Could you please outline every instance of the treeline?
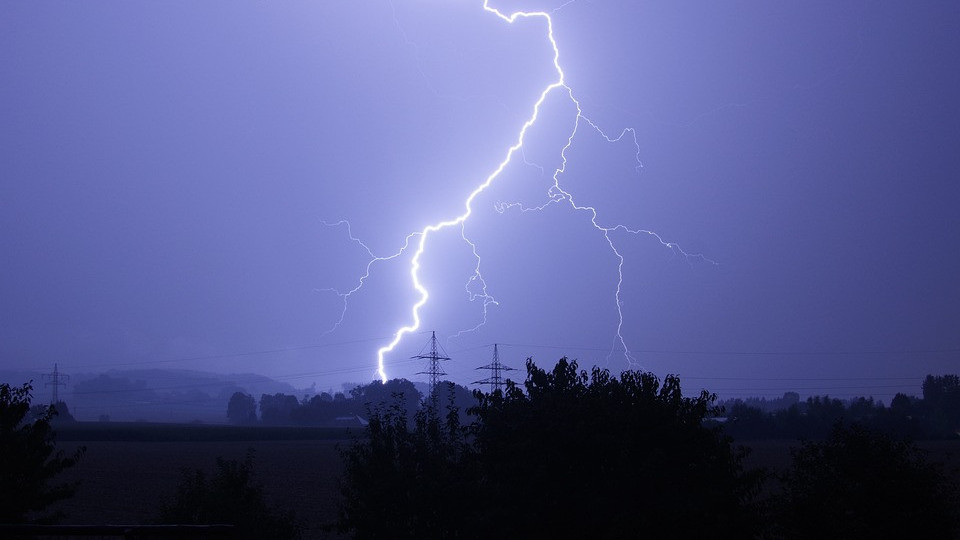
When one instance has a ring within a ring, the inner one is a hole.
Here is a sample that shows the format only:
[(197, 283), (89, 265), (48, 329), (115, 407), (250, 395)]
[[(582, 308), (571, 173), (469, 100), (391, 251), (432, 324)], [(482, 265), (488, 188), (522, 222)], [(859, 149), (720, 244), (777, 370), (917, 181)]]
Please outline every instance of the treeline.
[[(576, 363), (561, 359), (551, 371), (540, 369), (528, 359), (525, 383), (508, 382), (504, 391), (473, 394), (468, 418), (456, 401), (465, 389), (447, 383), (425, 399), (408, 380), (363, 385), (341, 398), (292, 400), (269, 393), (260, 397), (268, 421), (306, 421), (312, 412), (338, 401), (364, 407), (368, 422), (364, 435), (342, 450), (344, 462), (337, 522), (330, 527), (355, 538), (695, 538), (713, 536), (767, 540), (818, 538), (960, 538), (960, 502), (957, 481), (910, 443), (859, 423), (836, 422), (823, 439), (804, 442), (791, 452), (791, 464), (781, 472), (746, 468), (746, 450), (734, 444), (726, 426), (710, 420), (722, 413), (712, 393), (684, 396), (678, 377), (628, 371), (617, 377), (605, 370), (579, 371)], [(75, 485), (55, 482), (57, 475), (77, 462), (83, 451), (67, 457), (55, 448), (51, 423), (57, 409), (47, 406), (40, 418), (30, 419), (30, 383), (16, 389), (0, 383), (0, 500), (0, 524), (55, 519), (44, 512), (51, 503), (70, 496)], [(218, 461), (218, 472), (210, 478), (201, 471), (186, 471), (173, 503), (163, 505), (164, 521), (182, 523), (228, 523), (238, 526), (238, 537), (297, 537), (290, 515), (264, 504), (264, 492), (252, 478), (252, 457), (243, 462)], [(923, 398), (909, 403), (938, 410), (924, 413), (956, 427), (957, 376), (927, 378)], [(824, 410), (836, 410), (834, 401), (813, 399)]]
[(371, 411), (389, 405), (400, 410), (410, 418), (427, 402), (434, 400), (454, 403), (461, 412), (462, 418), (466, 420), (466, 411), (476, 405), (476, 400), (470, 390), (465, 387), (446, 381), (439, 384), (436, 390), (437, 396), (428, 396), (426, 400), (411, 381), (404, 379), (394, 379), (386, 382), (376, 381), (366, 385), (359, 385), (350, 390), (348, 394), (340, 392), (332, 394), (326, 392), (300, 399), (293, 395), (283, 393), (261, 394), (258, 401), (251, 395), (238, 391), (232, 395), (227, 406), (227, 417), (231, 423), (242, 425), (254, 425), (318, 426), (323, 427), (365, 424)]
[(814, 396), (800, 402), (798, 394), (791, 392), (776, 400), (728, 400), (722, 404), (723, 411), (715, 421), (724, 423), (724, 431), (739, 440), (762, 439), (823, 439), (838, 421), (858, 424), (874, 430), (913, 440), (957, 438), (960, 431), (960, 377), (953, 375), (934, 376), (929, 374), (922, 383), (922, 397), (910, 396), (898, 392), (888, 407), (870, 397), (860, 397), (846, 401), (826, 396)]
[(365, 436), (344, 451), (345, 462), (338, 530), (355, 538), (699, 538), (712, 537), (778, 540), (817, 538), (875, 539), (880, 538), (957, 538), (960, 530), (957, 482), (909, 443), (857, 424), (835, 423), (823, 440), (805, 442), (792, 452), (791, 466), (779, 472), (744, 467), (745, 450), (734, 445), (724, 426), (707, 421), (719, 413), (715, 395), (705, 391), (686, 398), (675, 375), (661, 380), (649, 373), (628, 371), (615, 378), (607, 370), (578, 371), (576, 363), (562, 359), (550, 372), (528, 361), (526, 382), (489, 394), (478, 393), (470, 424), (463, 424), (455, 404), (418, 409), (411, 422), (400, 407), (386, 405), (373, 412)]
[(102, 421), (197, 422), (222, 423), (224, 410), (232, 394), (240, 391), (258, 395), (264, 393), (292, 393), (297, 391), (291, 385), (253, 374), (219, 374), (188, 370), (172, 370), (151, 369), (118, 371), (98, 374), (75, 374), (72, 378), (72, 388), (62, 393), (79, 421)]

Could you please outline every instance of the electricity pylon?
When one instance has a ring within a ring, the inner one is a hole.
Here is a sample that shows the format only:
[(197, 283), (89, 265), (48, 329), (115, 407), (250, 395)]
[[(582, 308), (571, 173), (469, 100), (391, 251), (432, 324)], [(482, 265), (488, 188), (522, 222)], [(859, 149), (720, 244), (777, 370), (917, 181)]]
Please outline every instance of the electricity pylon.
[(55, 362), (55, 366), (53, 372), (48, 374), (44, 374), (43, 378), (50, 381), (43, 384), (46, 386), (52, 386), (52, 392), (51, 405), (55, 405), (59, 402), (58, 389), (59, 386), (66, 386), (67, 382), (69, 379), (69, 375), (61, 374), (58, 370), (58, 366)]
[(494, 344), (494, 350), (493, 359), (490, 364), (476, 368), (477, 370), (486, 369), (491, 370), (491, 376), (485, 379), (473, 382), (472, 384), (489, 384), (491, 394), (495, 391), (500, 389), (505, 383), (502, 377), (502, 372), (516, 369), (502, 364), (499, 359), (498, 348), (497, 344)]
[(435, 332), (433, 330), (430, 342), (430, 350), (429, 354), (421, 354), (411, 357), (413, 359), (424, 359), (429, 360), (428, 366), (425, 371), (418, 372), (417, 374), (425, 374), (429, 375), (429, 394), (431, 402), (436, 401), (436, 390), (440, 377), (448, 375), (443, 370), (440, 364), (441, 361), (446, 361), (452, 359), (446, 356), (441, 356), (440, 349), (436, 339)]

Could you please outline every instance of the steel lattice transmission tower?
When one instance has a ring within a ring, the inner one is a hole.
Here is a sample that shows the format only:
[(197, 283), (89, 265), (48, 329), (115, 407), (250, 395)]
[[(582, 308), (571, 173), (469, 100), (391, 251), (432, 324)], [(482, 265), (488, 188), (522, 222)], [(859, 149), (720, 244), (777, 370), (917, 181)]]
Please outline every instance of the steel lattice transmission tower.
[[(436, 399), (436, 389), (441, 377), (447, 375), (441, 366), (439, 362), (451, 360), (451, 358), (446, 356), (441, 356), (440, 351), (443, 349), (439, 347), (434, 330), (429, 343), (430, 351), (427, 355), (422, 353), (410, 358), (415, 359), (424, 359), (429, 360), (428, 366), (425, 371), (418, 372), (417, 374), (424, 374), (429, 375), (429, 393), (431, 402)], [(444, 350), (443, 354), (446, 354)]]
[(66, 386), (67, 382), (70, 378), (69, 375), (61, 374), (58, 369), (58, 364), (55, 363), (54, 369), (52, 373), (44, 374), (42, 378), (50, 380), (43, 385), (46, 386), (52, 386), (52, 392), (51, 405), (54, 405), (59, 402), (58, 390), (59, 386)]
[(489, 384), (491, 394), (502, 387), (505, 383), (502, 377), (502, 372), (516, 369), (502, 364), (499, 359), (498, 348), (497, 344), (494, 345), (493, 361), (489, 364), (475, 369), (479, 370), (484, 369), (491, 371), (491, 376), (485, 379), (473, 382), (472, 384)]

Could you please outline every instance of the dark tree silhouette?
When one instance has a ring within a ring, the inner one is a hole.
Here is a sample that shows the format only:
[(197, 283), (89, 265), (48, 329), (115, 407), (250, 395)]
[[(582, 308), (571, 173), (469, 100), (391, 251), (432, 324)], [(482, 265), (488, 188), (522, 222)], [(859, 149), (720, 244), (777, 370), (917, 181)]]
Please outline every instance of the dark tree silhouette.
[(75, 488), (73, 484), (51, 484), (52, 480), (65, 469), (74, 465), (86, 449), (82, 447), (69, 457), (65, 457), (62, 450), (57, 450), (51, 423), (57, 412), (53, 406), (46, 407), (36, 419), (29, 419), (32, 386), (29, 382), (18, 388), (2, 383), (0, 387), (0, 523), (21, 523), (29, 521), (52, 522), (60, 516), (41, 514), (49, 505), (73, 495)]
[[(421, 404), (421, 395), (412, 382), (405, 379), (393, 379), (384, 383), (378, 380), (365, 385), (358, 385), (351, 390), (349, 399), (342, 393), (331, 394), (323, 393), (296, 402), (293, 396), (279, 394), (261, 397), (261, 409), (264, 423), (278, 423), (307, 426), (343, 426), (347, 424), (355, 425), (358, 416), (362, 419), (367, 416), (368, 411), (381, 410), (398, 402), (412, 425), (413, 419)], [(460, 386), (457, 390), (457, 396), (464, 395), (469, 399), (473, 399), (470, 391)]]
[(820, 442), (808, 442), (794, 452), (792, 468), (783, 478), (783, 492), (775, 500), (777, 531), (775, 537), (791, 539), (826, 538), (859, 539), (900, 538), (954, 538), (957, 533), (957, 487), (936, 465), (928, 463), (920, 452), (910, 444), (860, 426), (837, 424), (827, 440)]
[[(61, 400), (52, 405), (55, 411), (53, 418), (51, 419), (51, 423), (55, 425), (74, 423), (77, 422), (70, 412), (66, 403)], [(32, 405), (27, 418), (32, 422), (44, 417), (47, 413), (50, 405)]]
[(650, 373), (627, 371), (617, 378), (595, 367), (590, 374), (577, 370), (577, 363), (562, 359), (550, 373), (527, 361), (526, 393), (511, 382), (504, 393), (484, 394), (477, 410), (476, 441), (481, 457), (483, 498), (491, 511), (483, 519), (490, 532), (523, 537), (581, 537), (618, 538), (642, 536), (684, 538), (720, 534), (729, 537), (750, 537), (754, 520), (750, 502), (757, 490), (760, 478), (743, 472), (740, 454), (733, 450), (729, 440), (718, 431), (704, 426), (704, 419), (713, 412), (714, 395), (704, 391), (692, 398), (683, 397), (678, 377), (668, 376), (662, 381)]
[(393, 403), (370, 411), (366, 437), (357, 439), (353, 446), (342, 451), (345, 464), (341, 487), (338, 527), (341, 533), (352, 533), (356, 539), (393, 538), (437, 538), (474, 537), (476, 531), (471, 531), (471, 490), (475, 489), (477, 478), (469, 466), (475, 456), (464, 440), (456, 407), (449, 405), (445, 415), (430, 407), (419, 409), (412, 419), (408, 418), (404, 398), (398, 394)]
[(436, 397), (424, 396), (424, 402), (428, 404), (433, 403), (443, 404), (444, 409), (452, 405), (458, 410), (460, 424), (465, 425), (471, 421), (468, 412), (476, 407), (479, 403), (478, 399), (469, 388), (454, 383), (450, 381), (440, 381), (434, 390)]
[(947, 375), (939, 376), (927, 375), (922, 385), (923, 398), (928, 420), (943, 432), (955, 434), (960, 431), (960, 375)]
[(897, 393), (891, 401), (890, 406), (891, 412), (896, 415), (906, 417), (914, 414), (915, 404), (912, 398), (903, 393)]
[(233, 394), (228, 403), (227, 412), (227, 416), (230, 421), (235, 424), (246, 425), (254, 424), (257, 422), (256, 407), (257, 407), (255, 399), (249, 395), (238, 391)]
[(374, 381), (369, 384), (355, 387), (351, 392), (351, 396), (360, 409), (358, 413), (369, 411), (383, 410), (398, 406), (402, 408), (408, 418), (412, 421), (417, 411), (420, 407), (422, 396), (411, 381), (404, 379), (392, 379), (384, 383), (378, 380)]
[(928, 376), (924, 383), (924, 399), (897, 393), (888, 407), (870, 397), (859, 397), (844, 401), (824, 396), (812, 396), (805, 401), (771, 412), (764, 412), (757, 404), (762, 404), (758, 399), (728, 400), (725, 405), (727, 419), (723, 426), (725, 432), (737, 440), (767, 439), (771, 438), (790, 439), (825, 439), (838, 421), (856, 423), (875, 430), (911, 440), (954, 439), (958, 438), (958, 428), (952, 426), (958, 419), (950, 420), (950, 412), (960, 408), (960, 404), (951, 405), (954, 396), (960, 396), (960, 391), (955, 390), (956, 376), (949, 375), (940, 377)]
[(491, 395), (477, 392), (476, 423), (462, 430), (457, 408), (450, 403), (442, 412), (428, 407), (417, 412), (412, 428), (400, 403), (372, 413), (367, 435), (344, 452), (345, 463), (340, 520), (341, 531), (354, 533), (357, 538), (434, 538), (529, 537), (631, 538), (639, 536), (683, 538), (721, 533), (730, 537), (750, 537), (755, 519), (750, 503), (759, 479), (743, 472), (738, 454), (733, 451), (727, 438), (702, 423), (712, 408), (714, 396), (705, 392), (694, 398), (683, 398), (677, 377), (667, 377), (662, 384), (652, 374), (627, 372), (618, 379), (601, 369), (578, 373), (576, 363), (562, 359), (550, 373), (527, 361), (526, 393), (513, 383)]
[(262, 423), (269, 425), (292, 425), (294, 413), (301, 405), (295, 396), (281, 393), (277, 393), (273, 395), (267, 394), (262, 394), (260, 400), (260, 416)]
[(216, 470), (211, 477), (199, 469), (182, 471), (182, 479), (172, 501), (161, 504), (159, 522), (167, 524), (228, 524), (236, 526), (237, 532), (234, 538), (255, 539), (269, 538), (274, 539), (300, 538), (300, 531), (292, 515), (279, 512), (267, 505), (262, 487), (255, 479), (253, 464), (253, 454), (251, 449), (244, 461), (228, 460), (218, 457)]

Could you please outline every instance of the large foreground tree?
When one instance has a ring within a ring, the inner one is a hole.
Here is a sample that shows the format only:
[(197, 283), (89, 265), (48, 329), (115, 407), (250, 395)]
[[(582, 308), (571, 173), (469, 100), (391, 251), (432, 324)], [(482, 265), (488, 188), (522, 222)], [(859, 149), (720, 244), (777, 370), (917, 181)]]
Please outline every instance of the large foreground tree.
[(720, 432), (702, 425), (716, 397), (704, 391), (692, 398), (683, 397), (677, 377), (658, 378), (649, 373), (625, 372), (618, 379), (604, 370), (578, 371), (576, 363), (562, 359), (550, 373), (528, 361), (524, 389), (510, 382), (504, 392), (477, 395), (476, 422), (464, 430), (452, 404), (444, 412), (428, 408), (418, 414), (412, 429), (397, 407), (372, 413), (368, 436), (347, 450), (340, 525), (360, 538), (413, 537), (590, 537), (594, 538), (655, 537), (687, 538), (706, 534), (745, 538), (752, 535), (754, 522), (750, 500), (758, 484), (755, 477), (743, 473), (739, 456)]
[(489, 531), (529, 537), (539, 535), (607, 538), (642, 537), (690, 538), (721, 532), (730, 537), (749, 538), (754, 521), (750, 503), (759, 479), (743, 472), (740, 455), (731, 447), (731, 442), (717, 430), (704, 427), (703, 421), (713, 410), (714, 395), (702, 390), (696, 397), (683, 397), (679, 378), (668, 375), (662, 382), (651, 373), (626, 371), (617, 379), (606, 370), (578, 371), (576, 363), (561, 359), (550, 373), (528, 361), (525, 391), (510, 383), (505, 392), (482, 395), (475, 432), (481, 467), (483, 498), (487, 503), (482, 522)]
[(43, 511), (52, 503), (73, 496), (75, 485), (66, 483), (54, 484), (53, 479), (65, 469), (74, 465), (83, 453), (84, 448), (79, 448), (69, 457), (56, 448), (51, 422), (57, 413), (54, 406), (43, 408), (36, 419), (29, 418), (32, 387), (29, 382), (20, 387), (13, 387), (3, 382), (0, 386), (0, 523), (24, 523), (30, 521), (47, 522), (55, 520), (56, 515), (44, 515)]

